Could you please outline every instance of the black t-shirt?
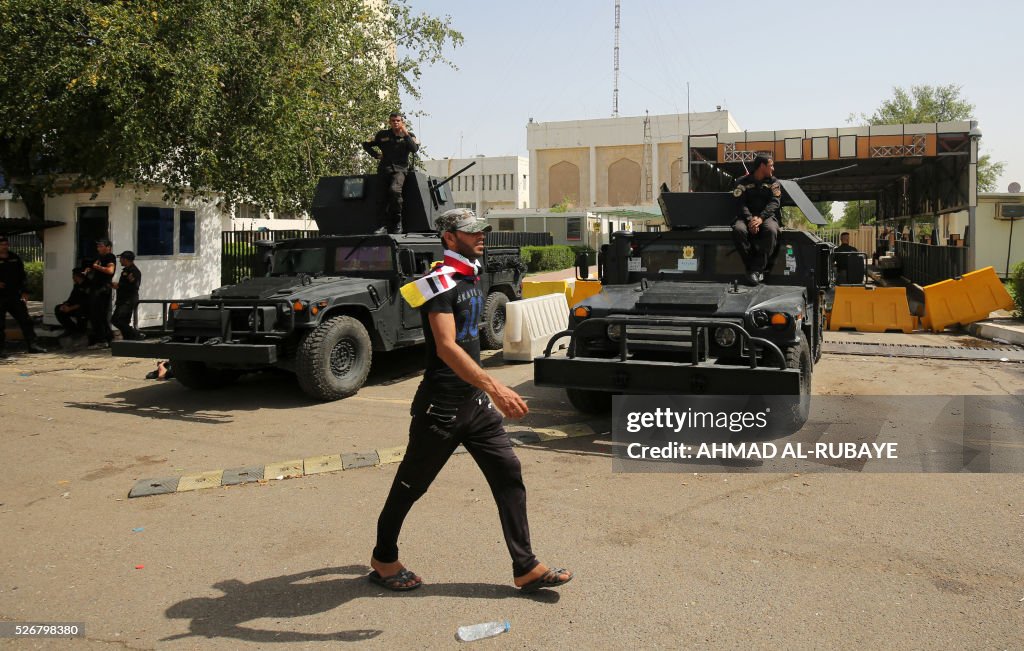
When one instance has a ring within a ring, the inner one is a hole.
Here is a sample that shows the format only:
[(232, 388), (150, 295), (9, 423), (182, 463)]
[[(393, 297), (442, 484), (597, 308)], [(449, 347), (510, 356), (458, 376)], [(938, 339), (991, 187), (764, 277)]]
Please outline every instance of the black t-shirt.
[(138, 300), (139, 294), (139, 288), (141, 284), (142, 274), (138, 267), (134, 265), (130, 267), (123, 267), (118, 282), (117, 294), (115, 303), (124, 303)]
[[(109, 292), (114, 275), (109, 275), (96, 269), (91, 269), (90, 274), (91, 278), (90, 282), (92, 287), (97, 290), (105, 290)], [(96, 261), (102, 268), (112, 264), (116, 267), (117, 259), (112, 252), (99, 257)]]
[(455, 275), (456, 287), (433, 298), (420, 308), (426, 344), (427, 358), (424, 385), (434, 395), (445, 395), (457, 400), (471, 393), (475, 388), (457, 376), (454, 371), (441, 360), (437, 353), (434, 337), (429, 324), (429, 313), (450, 313), (454, 316), (456, 331), (456, 342), (478, 365), (480, 361), (480, 347), (479, 324), (485, 298), (481, 289), (480, 283), (459, 275)]
[(67, 306), (77, 306), (80, 308), (89, 304), (89, 297), (84, 282), (82, 283), (75, 283), (65, 303)]
[(25, 290), (26, 274), (23, 262), (19, 255), (12, 251), (8, 251), (8, 257), (4, 258), (0, 258), (0, 282), (4, 282), (4, 287), (0, 288), (0, 297), (9, 298), (13, 297), (20, 298), (21, 293)]

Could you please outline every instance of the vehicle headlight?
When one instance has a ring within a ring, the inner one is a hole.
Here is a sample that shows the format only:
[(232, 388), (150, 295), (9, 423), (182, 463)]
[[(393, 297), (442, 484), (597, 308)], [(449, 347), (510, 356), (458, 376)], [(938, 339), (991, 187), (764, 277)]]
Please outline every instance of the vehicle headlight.
[(756, 310), (750, 314), (750, 318), (753, 325), (757, 328), (764, 328), (770, 326), (770, 317), (764, 310)]
[(606, 330), (607, 336), (609, 339), (616, 342), (620, 340), (623, 334), (624, 330), (624, 326), (620, 324), (614, 324), (608, 326)]
[(715, 330), (714, 338), (717, 344), (722, 347), (725, 348), (731, 347), (736, 341), (736, 333), (732, 328), (724, 327), (720, 327)]

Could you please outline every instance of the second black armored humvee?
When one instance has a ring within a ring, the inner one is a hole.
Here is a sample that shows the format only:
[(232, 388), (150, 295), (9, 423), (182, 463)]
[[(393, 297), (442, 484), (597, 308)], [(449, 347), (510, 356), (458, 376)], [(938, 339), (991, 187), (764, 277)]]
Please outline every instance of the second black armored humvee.
[[(407, 176), (402, 234), (374, 234), (383, 211), (386, 178), (375, 175), (323, 178), (318, 184), (312, 211), (320, 229), (320, 237), (284, 241), (273, 245), (268, 275), (250, 278), (199, 297), (144, 302), (161, 304), (164, 316), (161, 330), (146, 341), (114, 342), (113, 355), (170, 359), (177, 380), (193, 389), (213, 388), (227, 384), (245, 372), (274, 367), (294, 372), (303, 391), (320, 400), (335, 400), (355, 393), (367, 379), (374, 351), (387, 351), (424, 342), (421, 316), (401, 298), (399, 287), (429, 272), (431, 263), (442, 259), (442, 242), (432, 227), (435, 215), (453, 207), (443, 182), (417, 173)], [(481, 316), (480, 333), (484, 347), (501, 347), (507, 301), (521, 298), (523, 269), (517, 248), (487, 248), (481, 281), (487, 296)]]
[[(612, 394), (810, 395), (812, 368), (821, 355), (826, 290), (832, 285), (831, 245), (809, 232), (783, 229), (765, 283), (751, 288), (737, 282), (746, 270), (732, 240), (731, 226), (736, 213), (736, 201), (731, 193), (662, 193), (658, 201), (670, 230), (662, 232), (616, 232), (598, 262), (602, 291), (578, 305), (570, 313), (569, 329), (552, 337), (543, 356), (535, 359), (535, 384), (566, 388), (570, 402), (581, 411), (595, 413), (610, 410)], [(796, 203), (813, 223), (825, 222), (794, 181), (782, 181), (788, 202)], [(555, 343), (567, 336), (571, 338), (565, 357), (552, 355)], [(800, 400), (798, 417), (806, 418), (809, 400)]]

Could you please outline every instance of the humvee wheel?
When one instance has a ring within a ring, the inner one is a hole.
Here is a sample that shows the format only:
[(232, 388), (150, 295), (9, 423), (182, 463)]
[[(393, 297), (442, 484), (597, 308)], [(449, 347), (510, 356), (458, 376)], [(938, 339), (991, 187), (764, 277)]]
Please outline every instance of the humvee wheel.
[(612, 393), (603, 391), (575, 389), (570, 388), (565, 390), (569, 401), (578, 411), (589, 414), (605, 414), (611, 411), (612, 407)]
[(355, 394), (365, 381), (370, 369), (372, 360), (372, 349), (369, 335), (360, 321), (350, 316), (336, 316), (325, 321), (304, 337), (297, 350), (295, 366), (297, 379), (301, 388), (309, 395), (320, 400), (335, 400)]
[(221, 388), (232, 383), (239, 377), (240, 373), (232, 370), (213, 368), (202, 362), (196, 361), (177, 361), (172, 359), (169, 364), (173, 370), (174, 376), (181, 384), (190, 389), (197, 390), (207, 390)]
[(792, 416), (793, 424), (800, 428), (805, 424), (810, 412), (810, 405), (811, 383), (813, 366), (810, 348), (805, 334), (801, 331), (799, 344), (790, 347), (785, 350), (787, 368), (800, 370), (799, 394), (795, 397), (792, 407), (793, 412)]
[(484, 349), (499, 349), (503, 347), (503, 336), (506, 323), (506, 306), (509, 300), (505, 294), (499, 291), (495, 291), (488, 295), (484, 307), (484, 317), (480, 329)]

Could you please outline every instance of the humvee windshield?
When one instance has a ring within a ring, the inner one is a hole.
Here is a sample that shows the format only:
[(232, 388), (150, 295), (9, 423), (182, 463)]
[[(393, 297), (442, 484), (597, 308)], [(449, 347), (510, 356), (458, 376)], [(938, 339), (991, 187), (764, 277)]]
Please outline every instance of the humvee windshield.
[(306, 249), (279, 249), (274, 252), (272, 269), (275, 275), (288, 275), (302, 273), (313, 275), (325, 273), (324, 265), (325, 257), (323, 248), (310, 248)]
[(335, 272), (350, 271), (391, 271), (393, 267), (391, 246), (383, 245), (339, 246), (335, 251)]

